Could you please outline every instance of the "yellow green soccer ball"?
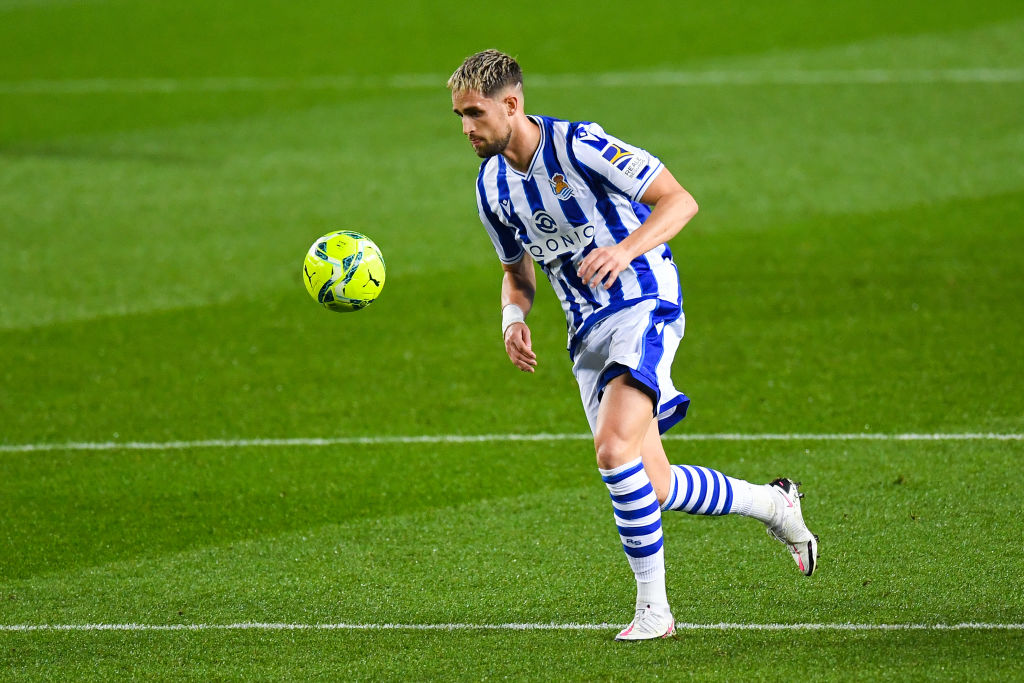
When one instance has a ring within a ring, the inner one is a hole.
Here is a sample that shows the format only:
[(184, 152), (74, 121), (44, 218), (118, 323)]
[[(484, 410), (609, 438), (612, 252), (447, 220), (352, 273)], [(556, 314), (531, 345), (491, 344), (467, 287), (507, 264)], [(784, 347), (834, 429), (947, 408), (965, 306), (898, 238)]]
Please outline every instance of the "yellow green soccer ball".
[(379, 249), (373, 241), (358, 232), (342, 230), (323, 235), (313, 243), (304, 259), (303, 278), (307, 290), (312, 298), (330, 310), (340, 312), (349, 312), (359, 310), (369, 305), (379, 296), (385, 281), (385, 265)]

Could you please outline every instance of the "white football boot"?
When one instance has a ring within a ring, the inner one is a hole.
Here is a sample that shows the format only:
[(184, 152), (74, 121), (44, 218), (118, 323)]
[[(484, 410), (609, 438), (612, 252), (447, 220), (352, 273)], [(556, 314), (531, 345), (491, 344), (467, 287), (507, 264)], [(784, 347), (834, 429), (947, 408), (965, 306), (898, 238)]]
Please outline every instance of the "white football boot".
[(776, 513), (772, 522), (766, 525), (768, 534), (785, 544), (789, 549), (800, 571), (807, 576), (811, 576), (816, 569), (818, 554), (818, 537), (809, 530), (803, 519), (800, 500), (804, 495), (798, 491), (800, 485), (786, 478), (778, 478), (768, 484), (778, 495)]
[(649, 604), (636, 607), (635, 618), (629, 626), (624, 629), (615, 637), (615, 641), (632, 641), (674, 637), (676, 632), (673, 617), (667, 606), (660, 609), (654, 608)]

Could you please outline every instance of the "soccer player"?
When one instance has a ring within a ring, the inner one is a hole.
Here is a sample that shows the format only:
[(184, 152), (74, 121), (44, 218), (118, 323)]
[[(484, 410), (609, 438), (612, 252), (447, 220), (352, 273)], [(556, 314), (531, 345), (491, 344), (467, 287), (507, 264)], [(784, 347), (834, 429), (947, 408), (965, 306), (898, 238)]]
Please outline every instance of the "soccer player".
[(789, 549), (800, 571), (810, 577), (817, 563), (817, 539), (803, 522), (798, 485), (784, 477), (758, 486), (705, 467), (669, 464), (660, 436), (684, 417), (690, 400), (673, 386), (669, 368), (685, 330), (679, 275), (667, 244), (697, 212), (697, 203), (653, 154), (609, 135), (596, 123), (567, 121), (525, 114), (522, 71), (514, 58), (493, 49), (469, 56), (448, 81), (453, 109), (477, 155), (483, 159), (475, 188), (480, 218), (504, 267), (501, 291), (503, 337), (508, 357), (521, 371), (533, 373), (537, 363), (526, 318), (536, 293), (535, 261), (539, 264), (561, 301), (568, 327), (568, 350), (594, 440), (600, 474), (610, 493), (616, 526), (638, 586), (634, 621), (617, 635), (616, 640), (641, 640), (673, 636), (675, 627), (666, 592), (661, 511), (676, 510), (702, 515), (739, 514), (757, 519)]

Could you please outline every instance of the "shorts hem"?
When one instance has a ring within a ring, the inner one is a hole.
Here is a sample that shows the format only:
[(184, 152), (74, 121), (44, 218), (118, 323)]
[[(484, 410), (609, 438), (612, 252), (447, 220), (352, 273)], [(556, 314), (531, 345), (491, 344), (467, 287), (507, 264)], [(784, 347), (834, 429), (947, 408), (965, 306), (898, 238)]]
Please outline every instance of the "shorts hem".
[(689, 397), (684, 394), (680, 394), (664, 406), (661, 406), (658, 416), (658, 420), (659, 432), (663, 434), (674, 426), (686, 416), (690, 402)]
[(598, 384), (598, 403), (602, 399), (607, 384), (620, 375), (627, 374), (641, 385), (641, 390), (652, 399), (652, 414), (657, 416), (660, 399), (660, 390), (656, 381), (640, 373), (635, 369), (618, 362), (611, 362), (602, 374)]

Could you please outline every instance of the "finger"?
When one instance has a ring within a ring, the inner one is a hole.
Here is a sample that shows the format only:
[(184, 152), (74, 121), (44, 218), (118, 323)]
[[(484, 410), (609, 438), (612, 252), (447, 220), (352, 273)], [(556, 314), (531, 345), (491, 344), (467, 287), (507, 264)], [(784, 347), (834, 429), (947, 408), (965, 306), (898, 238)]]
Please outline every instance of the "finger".
[(616, 268), (610, 267), (607, 272), (605, 276), (601, 277), (604, 283), (604, 288), (607, 290), (611, 288), (614, 284), (617, 279), (619, 273)]
[(533, 372), (533, 371), (537, 364), (535, 360), (531, 361), (520, 357), (513, 361), (515, 366), (522, 371), (527, 372)]
[(536, 358), (532, 348), (528, 332), (523, 335), (511, 334), (507, 347), (511, 356), (513, 352), (528, 357)]
[(536, 358), (520, 357), (519, 368), (527, 371), (531, 371), (537, 366), (537, 362)]
[(513, 350), (513, 354), (510, 354), (510, 358), (514, 354), (515, 359), (536, 364), (536, 354), (530, 349), (526, 349), (518, 347)]
[(594, 287), (603, 286), (607, 289), (611, 283), (607, 281), (610, 276), (614, 282), (614, 275), (616, 266), (613, 260), (609, 259), (603, 263), (599, 271), (596, 275)]
[(512, 341), (515, 347), (521, 352), (528, 355), (533, 356), (532, 346), (531, 333), (528, 327), (524, 325), (517, 332), (517, 334), (513, 336)]
[(597, 267), (598, 260), (601, 255), (601, 250), (597, 250), (587, 255), (581, 263), (577, 273), (578, 277), (585, 282), (589, 281)]
[(597, 269), (590, 284), (591, 287), (597, 287), (604, 286), (604, 283), (612, 268), (611, 264), (601, 264), (600, 269)]
[(510, 358), (515, 362), (520, 359), (536, 361), (536, 356), (529, 344), (528, 340), (518, 339), (514, 335), (510, 335), (510, 339), (506, 345), (506, 350)]

